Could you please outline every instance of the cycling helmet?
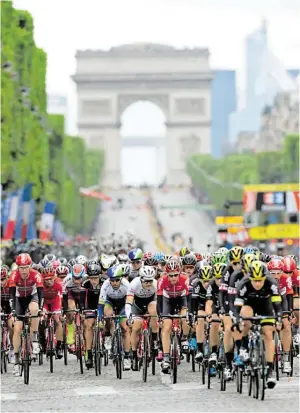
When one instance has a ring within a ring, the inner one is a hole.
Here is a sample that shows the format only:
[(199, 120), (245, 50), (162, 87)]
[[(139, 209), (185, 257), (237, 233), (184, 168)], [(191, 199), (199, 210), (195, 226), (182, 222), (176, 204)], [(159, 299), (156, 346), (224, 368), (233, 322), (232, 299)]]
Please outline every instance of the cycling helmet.
[(145, 265), (139, 269), (139, 275), (141, 279), (141, 281), (153, 281), (155, 278), (155, 270), (153, 267), (146, 265)]
[(123, 272), (123, 277), (128, 277), (130, 275), (131, 269), (130, 264), (128, 263), (121, 263), (123, 264), (119, 264), (119, 265)]
[(190, 250), (188, 247), (182, 247), (179, 252), (179, 256), (182, 257), (183, 257), (188, 254), (190, 254), (191, 251)]
[(99, 276), (101, 273), (101, 267), (99, 265), (95, 264), (88, 264), (87, 267), (86, 272), (88, 276)]
[(129, 262), (129, 258), (127, 254), (125, 253), (122, 253), (118, 254), (117, 258), (120, 264), (122, 263), (126, 263)]
[(87, 258), (83, 255), (78, 255), (75, 260), (77, 264), (80, 264), (85, 265), (87, 261)]
[(7, 278), (9, 273), (9, 269), (6, 265), (2, 265), (1, 268), (1, 280), (3, 280)]
[(53, 267), (49, 266), (45, 267), (47, 268), (43, 268), (42, 273), (43, 279), (46, 280), (53, 279), (56, 275), (56, 271)]
[(61, 265), (61, 264), (58, 260), (54, 260), (56, 261), (53, 261), (52, 266), (54, 269), (59, 268), (57, 267)]
[(151, 256), (146, 258), (144, 262), (144, 265), (149, 266), (157, 266), (159, 262), (158, 262), (157, 258), (153, 255)]
[(282, 260), (283, 266), (283, 270), (285, 273), (294, 272), (296, 269), (296, 264), (294, 260), (294, 259), (289, 256), (285, 256)]
[(83, 264), (77, 264), (73, 265), (71, 273), (73, 278), (78, 280), (83, 278), (83, 277), (86, 273), (85, 268)]
[(220, 279), (226, 274), (227, 270), (227, 265), (223, 263), (217, 263), (213, 265), (212, 270), (213, 277), (216, 279)]
[(114, 255), (109, 255), (110, 263), (110, 267), (116, 265), (120, 264), (119, 263), (119, 262), (116, 256)]
[(249, 267), (249, 276), (250, 280), (252, 280), (261, 281), (265, 279), (267, 275), (267, 269), (264, 263), (263, 263), (260, 261), (256, 260), (252, 262)]
[(227, 253), (226, 255), (222, 253), (218, 252), (216, 252), (212, 254), (212, 258), (211, 262), (213, 266), (214, 264), (218, 263), (222, 263), (226, 264), (227, 262)]
[(267, 265), (268, 270), (271, 271), (277, 270), (278, 271), (283, 271), (284, 263), (279, 259), (272, 259)]
[(174, 257), (168, 261), (166, 265), (165, 270), (167, 273), (174, 272), (176, 272), (177, 270), (178, 274), (181, 270), (181, 265), (178, 259)]
[(51, 254), (46, 254), (42, 260), (41, 263), (43, 266), (44, 267), (48, 266), (49, 264), (51, 265), (56, 259), (55, 255)]
[(156, 252), (154, 255), (155, 257), (158, 261), (160, 263), (166, 262), (165, 254), (161, 252)]
[(239, 246), (235, 246), (229, 250), (229, 261), (232, 262), (240, 262), (242, 257), (244, 253), (244, 249), (243, 248)]
[(244, 254), (241, 261), (242, 261), (242, 266), (246, 272), (247, 270), (248, 272), (249, 266), (252, 262), (256, 260), (256, 258), (254, 254), (252, 253), (246, 253), (248, 254)]
[(57, 259), (60, 263), (60, 265), (67, 265), (68, 262), (66, 258), (64, 257), (60, 257)]
[(66, 266), (60, 265), (62, 266), (60, 266), (56, 269), (56, 273), (59, 278), (64, 278), (68, 275), (70, 271), (68, 267)]
[(132, 261), (138, 261), (142, 260), (143, 256), (143, 252), (140, 248), (136, 248), (130, 251), (129, 250), (128, 256), (131, 262)]
[(254, 254), (255, 251), (252, 246), (248, 246), (244, 248), (244, 254)]
[(72, 267), (74, 267), (72, 266), (76, 264), (76, 262), (75, 258), (73, 258), (68, 261), (68, 265), (70, 265)]
[(101, 254), (100, 260), (100, 264), (103, 270), (108, 270), (111, 266), (111, 260), (110, 256), (109, 256), (105, 254), (103, 254), (102, 256)]
[(210, 265), (211, 263), (212, 258), (212, 254), (210, 252), (206, 252), (202, 254), (203, 260), (204, 261)]
[(223, 247), (219, 248), (217, 252), (221, 253), (222, 254), (228, 255), (229, 251), (226, 247)]
[(201, 261), (203, 258), (201, 253), (197, 252), (195, 252), (195, 254), (197, 262)]
[(197, 258), (196, 258), (195, 254), (189, 253), (182, 257), (182, 265), (191, 265), (195, 266), (197, 262)]
[(99, 265), (99, 261), (98, 258), (93, 258), (95, 259), (91, 259), (87, 260), (86, 265), (87, 266), (95, 264), (95, 265)]
[(145, 261), (146, 259), (151, 257), (155, 255), (154, 254), (153, 252), (147, 252), (143, 254), (142, 260)]
[(199, 271), (199, 278), (203, 281), (209, 281), (212, 277), (212, 267), (208, 265), (204, 265)]
[(16, 264), (19, 266), (30, 266), (32, 264), (32, 260), (29, 254), (25, 253), (21, 253), (23, 254), (19, 254), (16, 259)]
[(109, 268), (107, 272), (107, 275), (110, 280), (115, 279), (121, 279), (123, 276), (123, 268), (121, 267), (122, 263), (121, 265), (116, 265)]

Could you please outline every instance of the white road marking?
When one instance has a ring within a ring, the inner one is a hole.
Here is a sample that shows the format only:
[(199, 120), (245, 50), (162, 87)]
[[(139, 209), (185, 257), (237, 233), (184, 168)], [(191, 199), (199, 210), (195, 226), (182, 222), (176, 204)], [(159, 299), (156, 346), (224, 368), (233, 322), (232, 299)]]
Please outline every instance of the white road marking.
[(76, 395), (84, 396), (93, 395), (100, 395), (117, 394), (117, 392), (113, 387), (103, 386), (97, 386), (95, 387), (90, 387), (74, 389), (73, 391), (77, 394)]
[(18, 394), (16, 393), (1, 393), (1, 401), (5, 401), (16, 400), (18, 396)]

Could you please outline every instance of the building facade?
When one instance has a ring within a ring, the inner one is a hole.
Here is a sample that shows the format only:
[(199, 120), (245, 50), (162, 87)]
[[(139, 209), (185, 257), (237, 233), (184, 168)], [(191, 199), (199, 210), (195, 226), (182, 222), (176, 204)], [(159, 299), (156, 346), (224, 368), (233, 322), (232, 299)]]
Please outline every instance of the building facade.
[(229, 133), (229, 115), (236, 110), (237, 106), (236, 83), (236, 71), (232, 70), (213, 70), (212, 91), (212, 110), (212, 157), (219, 158), (223, 156), (225, 152), (226, 141)]

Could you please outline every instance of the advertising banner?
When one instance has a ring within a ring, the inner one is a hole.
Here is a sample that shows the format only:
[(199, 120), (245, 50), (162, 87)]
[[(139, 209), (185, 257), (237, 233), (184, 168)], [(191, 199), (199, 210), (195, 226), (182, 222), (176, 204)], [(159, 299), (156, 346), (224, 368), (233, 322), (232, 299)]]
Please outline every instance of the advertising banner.
[(255, 240), (262, 240), (283, 239), (298, 239), (299, 235), (299, 229), (300, 229), (298, 224), (272, 224), (267, 226), (262, 226), (250, 228), (248, 231), (250, 239)]

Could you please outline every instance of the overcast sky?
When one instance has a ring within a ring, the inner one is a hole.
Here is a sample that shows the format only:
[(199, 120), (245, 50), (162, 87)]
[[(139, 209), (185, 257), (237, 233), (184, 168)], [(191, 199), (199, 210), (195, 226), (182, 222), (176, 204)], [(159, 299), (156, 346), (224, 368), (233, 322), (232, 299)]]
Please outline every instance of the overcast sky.
[[(239, 89), (243, 89), (243, 42), (246, 35), (258, 28), (263, 17), (268, 18), (269, 42), (271, 48), (288, 68), (299, 67), (300, 34), (299, 24), (300, 0), (84, 0), (13, 0), (15, 8), (28, 10), (34, 18), (36, 44), (48, 53), (47, 84), (48, 92), (58, 92), (68, 95), (71, 118), (71, 132), (75, 133), (76, 113), (75, 98), (76, 92), (70, 76), (75, 70), (75, 53), (77, 49), (105, 49), (125, 43), (144, 42), (166, 43), (176, 47), (189, 46), (201, 46), (209, 48), (211, 55), (210, 61), (213, 68), (230, 68), (238, 70)], [(124, 133), (129, 135), (145, 133), (145, 129), (151, 134), (163, 134), (162, 122), (156, 110), (147, 109), (145, 114), (145, 106), (137, 104), (135, 108), (129, 108), (124, 117)], [(144, 120), (137, 123), (137, 118)]]

